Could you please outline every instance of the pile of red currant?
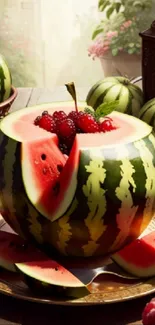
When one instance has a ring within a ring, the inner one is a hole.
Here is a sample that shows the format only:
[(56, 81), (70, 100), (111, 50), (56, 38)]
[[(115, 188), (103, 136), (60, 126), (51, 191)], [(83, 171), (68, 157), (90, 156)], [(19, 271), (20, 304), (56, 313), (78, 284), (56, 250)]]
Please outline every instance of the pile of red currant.
[(56, 111), (51, 115), (46, 111), (44, 111), (41, 116), (39, 116), (35, 119), (34, 124), (39, 127), (44, 129), (49, 132), (56, 133), (59, 139), (59, 147), (61, 151), (65, 154), (69, 155), (70, 151), (72, 147), (75, 136), (78, 133), (86, 133), (107, 132), (116, 129), (113, 121), (110, 117), (106, 117), (100, 122), (96, 121), (94, 117), (90, 114), (86, 113), (82, 111), (71, 111), (68, 115), (63, 111)]

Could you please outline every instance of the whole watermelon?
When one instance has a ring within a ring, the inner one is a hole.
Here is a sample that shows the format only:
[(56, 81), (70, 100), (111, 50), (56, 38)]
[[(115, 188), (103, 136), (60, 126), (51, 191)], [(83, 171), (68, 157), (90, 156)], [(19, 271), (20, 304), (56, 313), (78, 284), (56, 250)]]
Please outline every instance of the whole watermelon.
[(141, 89), (136, 85), (131, 83), (130, 80), (124, 77), (119, 76), (117, 77), (107, 77), (97, 82), (89, 91), (87, 95), (86, 100), (87, 104), (95, 109), (101, 104), (105, 102), (109, 102), (112, 101), (119, 100), (119, 105), (118, 103), (117, 111), (119, 111), (123, 113), (126, 113), (130, 115), (137, 116), (139, 111), (141, 108), (143, 104), (143, 93)]
[(0, 102), (4, 102), (6, 100), (10, 97), (11, 91), (12, 79), (10, 70), (6, 61), (3, 55), (0, 54)]
[[(118, 127), (110, 132), (82, 133), (76, 135), (70, 154), (67, 158), (60, 150), (57, 135), (46, 131), (34, 124), (34, 120), (44, 111), (48, 111), (52, 115), (54, 111), (63, 111), (67, 114), (75, 109), (73, 102), (55, 102), (32, 107), (28, 107), (10, 114), (1, 121), (0, 136), (0, 195), (2, 214), (7, 222), (19, 235), (35, 241), (50, 251), (54, 248), (63, 255), (78, 256), (84, 256), (103, 255), (118, 250), (127, 243), (136, 238), (143, 232), (153, 216), (155, 211), (155, 138), (152, 134), (152, 128), (141, 120), (132, 116), (113, 111), (109, 116)], [(84, 108), (85, 103), (78, 103), (78, 108)]]
[(138, 118), (142, 120), (148, 124), (153, 127), (153, 131), (155, 132), (155, 98), (152, 99), (145, 103), (145, 104), (141, 109), (139, 112), (138, 117)]

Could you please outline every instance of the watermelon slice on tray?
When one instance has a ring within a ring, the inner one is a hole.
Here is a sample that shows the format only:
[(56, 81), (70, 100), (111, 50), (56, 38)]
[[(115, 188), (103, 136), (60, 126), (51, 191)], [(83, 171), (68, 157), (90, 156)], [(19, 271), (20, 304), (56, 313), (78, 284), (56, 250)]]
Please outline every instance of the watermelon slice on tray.
[(18, 235), (4, 231), (0, 231), (0, 266), (10, 271), (17, 272), (15, 271), (19, 270), (27, 276), (35, 279), (47, 284), (64, 287), (74, 287), (78, 288), (86, 286), (68, 270), (60, 264), (54, 260), (50, 259), (42, 252), (29, 243), (18, 236)]
[(146, 234), (135, 240), (128, 245), (123, 248), (119, 251), (112, 255), (112, 260), (118, 264), (120, 266), (126, 271), (140, 278), (143, 278), (155, 276), (155, 230), (153, 230), (153, 231)]

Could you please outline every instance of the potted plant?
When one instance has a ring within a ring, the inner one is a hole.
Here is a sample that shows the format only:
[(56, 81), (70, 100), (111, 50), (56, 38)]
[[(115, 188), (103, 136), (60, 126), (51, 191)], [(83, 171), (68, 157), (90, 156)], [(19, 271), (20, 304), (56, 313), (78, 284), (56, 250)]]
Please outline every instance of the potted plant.
[(100, 22), (96, 27), (92, 35), (92, 41), (88, 49), (88, 55), (94, 59), (99, 57), (104, 71), (104, 76), (116, 75), (120, 74), (132, 78), (141, 74), (141, 39), (138, 33), (148, 28), (153, 20), (153, 8), (154, 4), (152, 0), (99, 0), (98, 7), (99, 10), (103, 16)]

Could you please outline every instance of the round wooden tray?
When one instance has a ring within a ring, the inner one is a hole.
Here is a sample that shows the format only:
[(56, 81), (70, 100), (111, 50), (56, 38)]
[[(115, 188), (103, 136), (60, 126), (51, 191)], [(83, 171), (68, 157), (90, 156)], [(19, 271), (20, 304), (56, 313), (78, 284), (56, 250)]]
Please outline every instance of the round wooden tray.
[(52, 287), (50, 295), (45, 296), (37, 294), (32, 290), (28, 287), (22, 275), (14, 273), (8, 271), (0, 270), (0, 293), (20, 299), (35, 302), (47, 304), (64, 305), (81, 305), (86, 306), (96, 304), (109, 304), (116, 303), (138, 298), (155, 292), (155, 277), (152, 278), (143, 282), (139, 282), (131, 280), (123, 280), (119, 278), (109, 275), (101, 275), (96, 278), (92, 284), (88, 286), (88, 289), (82, 288), (77, 289), (73, 288), (68, 289), (65, 295), (55, 294), (52, 293)]

